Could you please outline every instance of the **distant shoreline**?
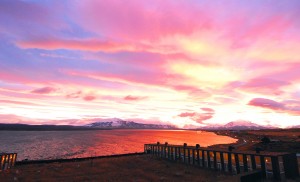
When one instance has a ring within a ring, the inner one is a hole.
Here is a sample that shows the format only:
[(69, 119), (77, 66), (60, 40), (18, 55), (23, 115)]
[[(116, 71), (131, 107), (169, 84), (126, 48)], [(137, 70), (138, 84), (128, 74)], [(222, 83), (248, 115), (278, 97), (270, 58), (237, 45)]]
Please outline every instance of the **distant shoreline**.
[(153, 130), (181, 130), (183, 129), (175, 128), (154, 128), (148, 127), (142, 128), (144, 127), (139, 128), (121, 127), (96, 127), (82, 126), (62, 125), (38, 125), (18, 124), (6, 124), (0, 123), (0, 131), (72, 131), (97, 130), (106, 130), (125, 129), (139, 129), (144, 130), (142, 129)]
[(105, 127), (101, 128), (97, 127), (81, 126), (61, 125), (37, 125), (17, 124), (1, 124), (0, 122), (0, 131), (75, 131), (94, 130), (108, 130), (124, 129), (148, 130), (181, 130), (183, 129), (175, 128), (153, 128), (149, 127), (141, 128), (119, 127), (113, 128)]
[(36, 125), (18, 124), (1, 124), (0, 122), (0, 131), (67, 131), (86, 130), (109, 130), (109, 128), (91, 128), (80, 126), (62, 125)]

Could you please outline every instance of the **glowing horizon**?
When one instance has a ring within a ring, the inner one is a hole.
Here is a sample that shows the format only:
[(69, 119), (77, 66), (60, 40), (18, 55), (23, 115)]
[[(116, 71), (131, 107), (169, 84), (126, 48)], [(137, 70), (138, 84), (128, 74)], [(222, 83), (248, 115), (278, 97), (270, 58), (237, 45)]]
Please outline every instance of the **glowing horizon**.
[(82, 125), (105, 118), (118, 118), (147, 123), (158, 123), (171, 124), (181, 127), (190, 128), (227, 123), (233, 121), (250, 121), (257, 124), (284, 127), (300, 125), (300, 21), (300, 2), (296, 0), (274, 2), (266, 0), (240, 1), (236, 0), (222, 1), (195, 0), (189, 1), (141, 1), (137, 0), (123, 1), (114, 0), (110, 1), (95, 0), (58, 2), (29, 0), (19, 1), (0, 1), (0, 123), (55, 124)]

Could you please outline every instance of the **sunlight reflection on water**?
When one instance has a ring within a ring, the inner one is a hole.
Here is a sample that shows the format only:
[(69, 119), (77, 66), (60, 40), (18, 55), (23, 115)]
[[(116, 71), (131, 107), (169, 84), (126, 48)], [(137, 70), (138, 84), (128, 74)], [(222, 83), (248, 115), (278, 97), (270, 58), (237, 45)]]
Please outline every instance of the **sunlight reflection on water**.
[(17, 152), (18, 156), (17, 160), (22, 160), (26, 159), (30, 160), (43, 159), (72, 158), (79, 157), (89, 157), (94, 156), (118, 154), (139, 152), (143, 152), (143, 145), (146, 143), (155, 143), (159, 141), (162, 143), (167, 142), (170, 144), (179, 144), (188, 143), (188, 145), (194, 145), (198, 143), (203, 147), (211, 145), (236, 142), (236, 139), (224, 136), (217, 135), (211, 132), (207, 132), (176, 130), (99, 130), (95, 131), (0, 131), (0, 152)]

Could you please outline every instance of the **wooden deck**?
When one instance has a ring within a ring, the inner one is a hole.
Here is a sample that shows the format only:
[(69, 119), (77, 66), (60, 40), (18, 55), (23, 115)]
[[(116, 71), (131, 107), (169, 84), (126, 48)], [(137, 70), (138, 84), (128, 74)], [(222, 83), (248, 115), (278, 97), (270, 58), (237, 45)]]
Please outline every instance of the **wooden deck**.
[(196, 165), (200, 167), (207, 168), (214, 170), (222, 171), (233, 174), (237, 174), (260, 170), (262, 171), (262, 178), (272, 179), (280, 181), (286, 178), (290, 178), (293, 179), (299, 176), (298, 166), (296, 154), (292, 153), (266, 152), (260, 151), (262, 152), (257, 153), (254, 151), (240, 151), (219, 150), (200, 147), (200, 145), (192, 146), (188, 146), (187, 144), (181, 145), (170, 145), (166, 142), (165, 144), (161, 144), (158, 142), (155, 144), (145, 144), (144, 149), (145, 153), (151, 154), (158, 157), (163, 158), (170, 160), (179, 161), (187, 164)]

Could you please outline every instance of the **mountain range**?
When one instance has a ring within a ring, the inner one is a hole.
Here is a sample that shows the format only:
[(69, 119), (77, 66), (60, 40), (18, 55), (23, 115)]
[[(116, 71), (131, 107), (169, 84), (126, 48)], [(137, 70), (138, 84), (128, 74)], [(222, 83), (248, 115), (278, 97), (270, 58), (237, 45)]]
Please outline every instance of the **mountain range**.
[[(107, 119), (100, 119), (95, 122), (81, 126), (61, 125), (38, 125), (16, 124), (0, 124), (0, 130), (33, 130), (37, 131), (54, 130), (88, 130), (111, 129), (181, 129), (173, 125), (159, 124), (149, 124), (139, 123), (132, 121), (128, 121), (117, 118), (111, 118)], [(279, 128), (269, 125), (261, 125), (248, 121), (233, 121), (223, 125), (210, 125), (202, 127), (194, 128), (192, 129), (203, 130), (250, 130), (271, 129), (277, 129)], [(288, 127), (288, 129), (295, 128), (300, 128), (300, 124), (296, 126)]]
[[(99, 121), (85, 125), (86, 126), (92, 128), (132, 128), (141, 129), (145, 128), (150, 129), (180, 129), (175, 126), (169, 125), (153, 124), (149, 124), (137, 123), (132, 121), (128, 121), (117, 118), (110, 118), (108, 119), (103, 119)], [(195, 129), (204, 130), (249, 130), (270, 129), (274, 129), (279, 128), (269, 125), (261, 125), (248, 121), (238, 120), (240, 121), (233, 121), (228, 123), (224, 125), (215, 125), (217, 124), (201, 127)]]
[(85, 125), (84, 126), (92, 128), (126, 128), (143, 129), (177, 129), (176, 127), (171, 125), (153, 124), (148, 124), (138, 123), (131, 121), (127, 121), (117, 118), (113, 118), (109, 119), (102, 119), (101, 121), (92, 123)]
[(241, 120), (239, 121), (233, 121), (228, 123), (224, 125), (214, 125), (202, 127), (201, 129), (212, 130), (251, 130), (268, 129), (272, 129), (279, 128), (269, 125), (261, 125), (254, 123), (250, 121), (245, 121)]

